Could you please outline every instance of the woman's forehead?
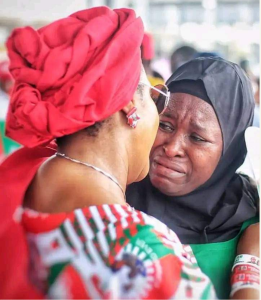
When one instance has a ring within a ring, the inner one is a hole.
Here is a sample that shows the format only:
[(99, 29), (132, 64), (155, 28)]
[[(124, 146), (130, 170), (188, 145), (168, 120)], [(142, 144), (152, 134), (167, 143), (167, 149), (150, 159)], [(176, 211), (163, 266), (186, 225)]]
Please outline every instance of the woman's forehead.
[(193, 95), (182, 93), (171, 93), (170, 95), (170, 99), (169, 103), (168, 108), (170, 111), (181, 110), (185, 108), (188, 110), (191, 110), (196, 113), (204, 113), (207, 115), (213, 113), (215, 114), (213, 107), (207, 102), (204, 100), (197, 97)]
[(217, 117), (213, 108), (210, 104), (203, 100), (195, 96), (189, 94), (179, 93), (171, 93), (170, 100), (169, 104), (164, 114), (164, 116), (175, 119), (179, 119), (188, 118), (195, 123), (199, 123), (206, 122), (210, 123), (213, 122), (219, 124)]

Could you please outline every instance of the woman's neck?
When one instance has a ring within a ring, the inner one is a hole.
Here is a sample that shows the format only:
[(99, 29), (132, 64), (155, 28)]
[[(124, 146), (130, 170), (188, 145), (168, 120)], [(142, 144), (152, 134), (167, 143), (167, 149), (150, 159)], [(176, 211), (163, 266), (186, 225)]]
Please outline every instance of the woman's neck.
[[(128, 157), (127, 152), (123, 146), (119, 142), (119, 137), (112, 134), (108, 137), (104, 138), (87, 137), (85, 135), (83, 139), (81, 135), (79, 137), (76, 135), (73, 140), (69, 142), (65, 145), (58, 147), (58, 152), (64, 154), (69, 158), (74, 159), (83, 163), (87, 163), (96, 167), (104, 171), (109, 174), (117, 180), (119, 184), (125, 192), (126, 187), (128, 172)], [(93, 170), (94, 173), (98, 171)], [(101, 176), (106, 177), (105, 174)], [(106, 180), (109, 180), (108, 176)]]
[(123, 148), (115, 142), (111, 140), (108, 142), (94, 139), (89, 141), (84, 141), (76, 138), (71, 142), (63, 146), (58, 147), (58, 152), (84, 163), (90, 164), (108, 173), (116, 179), (123, 190), (114, 182), (110, 178), (95, 170), (82, 164), (76, 163), (59, 156), (53, 157), (44, 163), (40, 168), (26, 195), (26, 206), (39, 211), (53, 213), (68, 211), (88, 206), (106, 204), (119, 204), (126, 205), (125, 192), (128, 174), (127, 157)]

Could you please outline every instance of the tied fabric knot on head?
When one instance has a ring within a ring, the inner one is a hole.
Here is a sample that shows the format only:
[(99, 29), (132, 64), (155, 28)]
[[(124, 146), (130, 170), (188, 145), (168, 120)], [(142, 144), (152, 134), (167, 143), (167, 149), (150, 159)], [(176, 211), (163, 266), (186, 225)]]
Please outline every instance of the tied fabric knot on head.
[[(130, 9), (120, 9), (112, 10), (106, 7), (101, 7), (77, 12), (68, 17), (57, 21), (38, 30), (28, 27), (15, 29), (7, 42), (7, 47), (10, 60), (10, 71), (15, 80), (7, 117), (6, 130), (7, 136), (25, 146), (30, 147), (46, 144), (55, 138), (71, 134), (105, 119), (122, 108), (131, 100), (139, 81), (141, 65), (140, 48), (143, 36), (143, 25), (141, 19), (136, 17), (134, 11)], [(128, 80), (131, 76), (132, 80)]]

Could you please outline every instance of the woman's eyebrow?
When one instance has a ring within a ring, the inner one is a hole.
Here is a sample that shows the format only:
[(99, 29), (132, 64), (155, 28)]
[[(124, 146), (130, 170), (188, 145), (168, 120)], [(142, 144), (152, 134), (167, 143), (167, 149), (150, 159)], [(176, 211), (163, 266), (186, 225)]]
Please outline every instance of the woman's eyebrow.
[(197, 122), (192, 122), (194, 121), (190, 122), (191, 127), (196, 130), (198, 130), (202, 132), (207, 132), (207, 126), (203, 126), (203, 125)]
[(168, 111), (169, 112), (164, 112), (163, 115), (164, 117), (171, 118), (171, 119), (175, 118), (175, 115), (172, 113)]

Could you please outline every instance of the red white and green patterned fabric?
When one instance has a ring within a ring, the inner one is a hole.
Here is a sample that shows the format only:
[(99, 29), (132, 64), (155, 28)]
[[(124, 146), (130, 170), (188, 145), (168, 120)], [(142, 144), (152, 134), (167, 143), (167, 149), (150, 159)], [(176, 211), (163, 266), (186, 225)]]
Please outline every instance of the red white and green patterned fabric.
[(182, 299), (186, 298), (201, 299), (215, 299), (215, 294), (212, 283), (200, 270), (189, 246), (182, 246), (176, 234), (159, 221), (143, 213), (126, 206), (116, 205), (101, 205), (75, 210), (69, 213), (45, 214), (26, 209), (21, 211), (22, 215), (22, 224), (26, 232), (29, 247), (30, 259), (30, 278), (40, 292), (50, 298), (77, 299), (81, 298), (118, 299)]

